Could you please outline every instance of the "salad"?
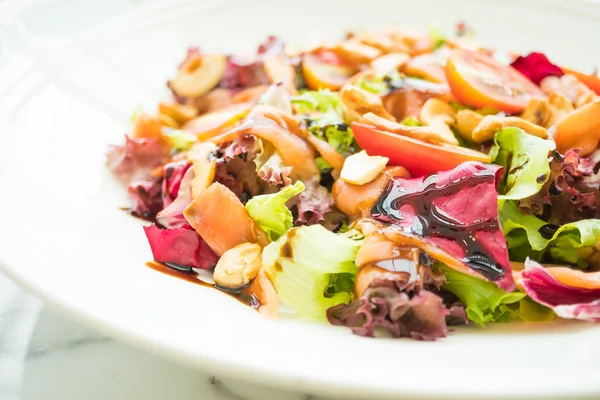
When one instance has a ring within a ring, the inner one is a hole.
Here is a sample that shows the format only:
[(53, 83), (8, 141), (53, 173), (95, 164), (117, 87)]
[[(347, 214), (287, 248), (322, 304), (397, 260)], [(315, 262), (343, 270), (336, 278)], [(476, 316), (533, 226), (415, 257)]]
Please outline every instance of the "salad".
[(155, 113), (138, 112), (123, 144), (112, 146), (107, 155), (108, 168), (125, 184), (132, 201), (129, 213), (152, 222), (144, 227), (156, 268), (198, 283), (201, 269), (213, 277), (215, 288), (237, 297), (264, 314), (276, 318), (281, 303), (305, 318), (323, 319), (369, 338), (386, 331), (391, 336), (431, 341), (445, 336), (456, 325), (518, 321), (535, 322), (566, 318), (600, 323), (600, 78), (552, 63), (543, 53), (505, 54), (479, 44), (468, 26), (460, 23), (454, 36), (432, 29), (424, 33), (393, 27), (347, 33), (340, 41), (304, 48), (292, 46), (271, 35), (254, 54), (210, 54), (192, 46), (167, 84), (173, 97), (160, 103)]

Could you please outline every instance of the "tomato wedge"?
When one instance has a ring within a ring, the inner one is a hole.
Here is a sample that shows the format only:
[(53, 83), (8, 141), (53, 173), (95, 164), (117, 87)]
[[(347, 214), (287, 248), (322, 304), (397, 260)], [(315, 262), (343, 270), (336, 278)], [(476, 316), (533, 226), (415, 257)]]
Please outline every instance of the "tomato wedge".
[(333, 52), (323, 50), (319, 52), (307, 53), (303, 56), (302, 70), (304, 78), (308, 87), (313, 90), (325, 89), (336, 90), (340, 90), (342, 86), (346, 84), (349, 78), (357, 72), (354, 68), (346, 64)]
[(409, 170), (413, 176), (423, 176), (454, 168), (463, 162), (470, 161), (491, 162), (491, 157), (483, 153), (466, 148), (442, 144), (433, 144), (380, 130), (372, 126), (354, 122), (352, 126), (353, 133), (359, 145), (370, 155), (377, 155), (389, 157), (389, 165), (395, 165), (402, 166)]
[(454, 96), (464, 103), (479, 108), (490, 107), (510, 113), (518, 113), (524, 109), (532, 96), (543, 96), (541, 90), (532, 82), (514, 68), (502, 64), (490, 57), (481, 53), (458, 49), (454, 49), (451, 53), (445, 68), (446, 79)]
[(573, 75), (580, 81), (587, 86), (597, 94), (600, 95), (600, 76), (592, 74), (588, 75), (579, 71), (564, 67), (560, 67), (565, 74), (569, 74)]

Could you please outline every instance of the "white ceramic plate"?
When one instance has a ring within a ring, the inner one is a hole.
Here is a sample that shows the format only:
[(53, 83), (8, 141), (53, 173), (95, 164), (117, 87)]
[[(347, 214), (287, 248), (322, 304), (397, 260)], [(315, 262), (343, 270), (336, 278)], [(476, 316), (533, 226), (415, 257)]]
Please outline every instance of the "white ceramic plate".
[[(118, 209), (126, 204), (125, 193), (105, 169), (103, 156), (107, 143), (120, 143), (132, 110), (141, 103), (149, 109), (165, 94), (164, 82), (182, 56), (187, 44), (198, 44), (207, 50), (252, 50), (268, 33), (277, 33), (294, 43), (340, 34), (344, 28), (393, 23), (424, 27), (430, 23), (450, 30), (456, 21), (467, 20), (485, 42), (505, 49), (546, 51), (563, 64), (583, 68), (597, 61), (600, 32), (600, 6), (590, 2), (481, 1), (385, 0), (330, 2), (314, 0), (290, 1), (171, 2), (144, 8), (61, 41), (52, 41), (51, 51), (36, 42), (36, 18), (43, 18), (53, 7), (21, 16), (30, 47), (41, 46), (14, 82), (0, 86), (0, 265), (3, 271), (44, 300), (117, 337), (169, 357), (248, 380), (322, 394), (373, 399), (406, 396), (443, 398), (600, 396), (600, 326), (568, 322), (538, 325), (511, 324), (482, 330), (475, 327), (463, 329), (436, 343), (383, 339), (374, 340), (353, 336), (345, 329), (289, 317), (270, 322), (226, 295), (162, 275), (144, 266), (151, 255), (139, 222)], [(57, 20), (81, 18), (85, 15), (59, 15)]]

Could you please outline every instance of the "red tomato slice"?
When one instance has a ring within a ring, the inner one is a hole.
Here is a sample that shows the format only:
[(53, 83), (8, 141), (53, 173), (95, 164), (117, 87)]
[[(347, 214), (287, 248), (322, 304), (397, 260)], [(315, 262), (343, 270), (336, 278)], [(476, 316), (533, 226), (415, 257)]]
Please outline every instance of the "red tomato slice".
[(491, 157), (483, 153), (466, 148), (442, 144), (434, 144), (384, 131), (372, 126), (354, 122), (352, 128), (355, 138), (362, 149), (366, 150), (369, 155), (377, 155), (389, 157), (389, 165), (402, 166), (409, 170), (413, 176), (424, 176), (443, 171), (452, 169), (464, 162), (469, 161), (491, 162)]
[(560, 67), (565, 74), (570, 74), (575, 76), (576, 78), (587, 86), (597, 94), (600, 95), (600, 76), (592, 74), (588, 75), (579, 71), (564, 67)]
[(355, 74), (356, 70), (343, 62), (336, 54), (330, 51), (323, 50), (315, 53), (306, 53), (303, 58), (302, 69), (304, 78), (308, 87), (313, 90), (328, 89), (336, 91), (341, 89), (347, 82), (350, 77)]
[(461, 49), (454, 49), (451, 53), (445, 68), (446, 77), (452, 93), (463, 103), (479, 108), (490, 107), (511, 113), (517, 113), (523, 110), (532, 96), (543, 96), (541, 90), (531, 81), (512, 67), (501, 64), (492, 58), (479, 52), (474, 52)]

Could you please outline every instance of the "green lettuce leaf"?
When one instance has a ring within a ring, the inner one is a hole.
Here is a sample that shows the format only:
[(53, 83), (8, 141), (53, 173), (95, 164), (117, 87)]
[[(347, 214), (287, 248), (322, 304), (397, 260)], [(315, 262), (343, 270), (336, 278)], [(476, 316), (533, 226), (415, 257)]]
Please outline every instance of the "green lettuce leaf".
[(429, 34), (433, 42), (433, 48), (434, 50), (439, 48), (443, 46), (445, 43), (447, 39), (445, 33), (438, 27), (433, 26), (429, 25), (428, 30)]
[(336, 234), (319, 225), (295, 227), (263, 249), (263, 266), (274, 286), (281, 301), (302, 316), (314, 318), (325, 318), (326, 310), (331, 307), (343, 303), (348, 303), (353, 299), (354, 281), (357, 271), (355, 263), (356, 254), (362, 243), (361, 236), (346, 234)]
[(136, 121), (138, 117), (144, 110), (142, 106), (141, 105), (137, 105), (132, 112), (130, 116), (129, 120), (132, 125), (135, 124)]
[(298, 181), (294, 184), (283, 188), (278, 192), (273, 194), (256, 196), (249, 200), (245, 207), (249, 214), (267, 234), (270, 241), (276, 240), (286, 232), (293, 227), (293, 217), (291, 211), (286, 207), (285, 203), (289, 200), (303, 191), (305, 187), (301, 181)]
[(323, 157), (316, 157), (315, 160), (317, 168), (321, 174), (326, 173), (332, 170), (333, 168), (327, 163)]
[[(499, 200), (499, 218), (504, 235), (506, 236), (509, 247), (511, 250), (511, 238), (516, 235), (512, 233), (520, 229), (524, 232), (527, 242), (532, 250), (541, 251), (545, 249), (548, 243), (548, 239), (544, 237), (540, 231), (547, 223), (533, 215), (528, 215), (519, 210), (515, 201), (507, 201)], [(528, 256), (526, 253), (522, 260)]]
[[(343, 106), (337, 92), (332, 92), (328, 90), (321, 90), (317, 91), (306, 91), (299, 95), (292, 98), (292, 103), (296, 105), (301, 113), (308, 114), (309, 132), (319, 138), (326, 141), (340, 154), (346, 157), (356, 152), (359, 148), (356, 142), (352, 131), (350, 127), (344, 123), (343, 114)], [(319, 170), (328, 171), (327, 166), (321, 161)]]
[(549, 153), (555, 146), (553, 141), (545, 140), (528, 134), (518, 128), (505, 128), (496, 133), (493, 146), (490, 153), (495, 163), (501, 165), (505, 168), (505, 176), (500, 189), (502, 194), (499, 199), (522, 199), (533, 195), (539, 191), (550, 175), (550, 168), (548, 158)]
[(489, 322), (509, 322), (512, 318), (512, 312), (506, 305), (518, 302), (526, 296), (524, 293), (517, 292), (509, 293), (505, 292), (497, 287), (495, 283), (474, 277), (457, 271), (444, 265), (439, 266), (446, 275), (447, 283), (443, 285), (444, 289), (454, 294), (463, 302), (466, 307), (466, 312), (469, 319), (482, 326)]
[(422, 125), (417, 118), (413, 116), (411, 116), (404, 118), (400, 123), (403, 125), (411, 126), (416, 127), (422, 126)]
[(482, 326), (490, 322), (508, 322), (512, 320), (519, 319), (526, 321), (545, 321), (553, 319), (554, 313), (542, 306), (538, 306), (526, 297), (526, 293), (518, 292), (508, 293), (498, 288), (496, 284), (460, 272), (441, 264), (436, 264), (445, 274), (447, 281), (442, 288), (454, 294), (462, 301), (466, 308), (467, 317), (472, 321)]
[(528, 257), (538, 261), (548, 260), (573, 264), (583, 268), (589, 266), (589, 258), (595, 254), (594, 246), (600, 239), (600, 219), (589, 219), (558, 226), (548, 224), (535, 216), (526, 214), (519, 209), (514, 201), (499, 201), (499, 218), (503, 232), (506, 237), (512, 260), (523, 261)]
[(389, 84), (381, 78), (370, 79), (370, 78), (363, 77), (358, 81), (357, 86), (362, 89), (372, 93), (380, 95), (381, 94), (386, 93), (390, 90), (389, 88)]
[(329, 125), (335, 125), (344, 123), (343, 116), (343, 106), (338, 93), (327, 89), (316, 91), (305, 91), (299, 95), (291, 98), (292, 104), (296, 105), (300, 113), (305, 114), (314, 113), (318, 111), (322, 114), (315, 118), (311, 119), (311, 126), (325, 127)]
[(553, 310), (538, 303), (532, 300), (530, 297), (526, 296), (518, 302), (518, 307), (512, 307), (511, 310), (513, 314), (516, 318), (526, 322), (538, 322), (551, 321), (555, 318), (555, 314)]
[(179, 129), (163, 128), (162, 134), (170, 143), (173, 149), (181, 151), (187, 150), (191, 148), (194, 143), (198, 140), (196, 136), (188, 132)]
[(323, 128), (317, 127), (313, 127), (309, 128), (309, 132), (310, 132), (317, 137), (328, 142), (338, 153), (346, 157), (358, 151), (359, 147), (355, 139), (352, 131), (350, 127), (344, 124), (337, 125), (331, 125)]
[(402, 79), (402, 75), (396, 70), (392, 70), (387, 73), (386, 74), (374, 77), (364, 77), (359, 80), (356, 85), (357, 86), (362, 89), (378, 95), (384, 95), (389, 93), (391, 89), (390, 82)]

